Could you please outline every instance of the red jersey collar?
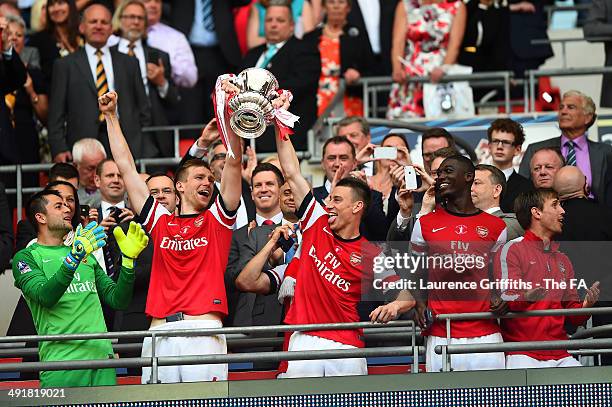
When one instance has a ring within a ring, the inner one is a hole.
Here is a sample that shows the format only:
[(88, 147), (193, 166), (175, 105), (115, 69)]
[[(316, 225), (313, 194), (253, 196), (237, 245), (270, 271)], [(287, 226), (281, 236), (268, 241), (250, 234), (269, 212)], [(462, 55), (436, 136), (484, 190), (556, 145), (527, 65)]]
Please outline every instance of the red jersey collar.
[(559, 247), (559, 243), (551, 240), (549, 243), (548, 247), (545, 247), (542, 239), (536, 235), (530, 230), (527, 230), (524, 235), (524, 241), (539, 242), (535, 246), (544, 251), (554, 252), (558, 251)]

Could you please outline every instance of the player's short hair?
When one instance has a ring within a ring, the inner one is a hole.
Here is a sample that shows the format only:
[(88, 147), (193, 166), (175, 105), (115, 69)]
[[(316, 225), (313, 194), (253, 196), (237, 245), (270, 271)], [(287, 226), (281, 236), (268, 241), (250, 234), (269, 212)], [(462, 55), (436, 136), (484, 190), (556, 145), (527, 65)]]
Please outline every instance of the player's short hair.
[(323, 145), (322, 150), (322, 156), (324, 159), (325, 155), (326, 149), (329, 144), (342, 144), (344, 143), (350, 146), (351, 153), (354, 159), (356, 156), (356, 151), (354, 145), (349, 141), (347, 137), (343, 136), (334, 136), (325, 141)]
[(50, 182), (56, 181), (59, 178), (67, 179), (76, 178), (78, 179), (79, 177), (78, 171), (75, 166), (69, 163), (55, 163), (49, 170), (48, 176)]
[(337, 182), (336, 187), (347, 187), (351, 189), (354, 201), (363, 201), (364, 207), (362, 214), (362, 218), (367, 212), (371, 203), (371, 191), (368, 185), (362, 181), (356, 178), (352, 177), (344, 178)]
[(487, 136), (490, 143), (492, 140), (492, 133), (495, 131), (499, 131), (509, 133), (514, 136), (513, 146), (519, 146), (523, 144), (525, 140), (525, 135), (523, 127), (521, 124), (515, 121), (508, 118), (501, 118), (493, 121), (487, 130)]
[(39, 225), (36, 219), (36, 214), (40, 213), (47, 214), (46, 206), (50, 201), (46, 198), (52, 195), (61, 198), (61, 194), (57, 191), (50, 189), (46, 188), (43, 190), (38, 192), (31, 197), (28, 201), (26, 205), (26, 215), (28, 219), (31, 223), (36, 229), (38, 232)]
[[(537, 153), (544, 151), (550, 151), (556, 154), (558, 158), (559, 158), (561, 162), (561, 166), (565, 166), (566, 162), (564, 156), (563, 156), (560, 148), (559, 147), (551, 146), (545, 146), (540, 148), (535, 151), (534, 152), (531, 158), (532, 161), (533, 159)], [(531, 168), (531, 160), (529, 163), (529, 167)]]
[(284, 177), (281, 171), (274, 165), (270, 163), (259, 163), (254, 169), (251, 176), (251, 186), (252, 186), (255, 175), (262, 172), (270, 172), (274, 173), (278, 183), (279, 187), (283, 185), (285, 181)]
[(103, 154), (104, 158), (106, 158), (107, 154), (104, 147), (101, 142), (96, 139), (92, 138), (84, 138), (75, 142), (73, 146), (72, 151), (73, 162), (77, 164), (81, 162), (84, 155), (87, 154), (92, 154), (99, 151)]
[(422, 134), (421, 142), (423, 145), (426, 139), (433, 138), (437, 138), (442, 137), (446, 139), (448, 143), (448, 147), (455, 147), (455, 142), (454, 138), (450, 132), (443, 128), (439, 127), (434, 127), (436, 128), (431, 128), (427, 130)]
[(340, 128), (348, 126), (354, 123), (360, 123), (361, 131), (366, 135), (370, 135), (370, 126), (366, 119), (360, 116), (347, 116), (341, 120), (336, 124), (334, 134), (338, 135)]
[(444, 158), (444, 159), (455, 156), (461, 154), (453, 147), (444, 147), (434, 151), (432, 154), (432, 160), (436, 158)]
[(205, 168), (212, 172), (209, 165), (201, 159), (191, 159), (186, 161), (176, 170), (174, 180), (175, 186), (177, 182), (182, 182), (186, 180), (189, 169), (194, 168)]
[(99, 177), (101, 177), (104, 166), (107, 162), (116, 162), (111, 158), (106, 158), (103, 160), (97, 165), (96, 170), (96, 175)]
[(145, 181), (145, 184), (149, 185), (148, 184), (151, 179), (161, 177), (165, 177), (169, 179), (174, 183), (174, 179), (166, 173), (162, 172), (155, 172), (147, 177)]
[(543, 211), (545, 201), (550, 198), (558, 198), (558, 194), (553, 188), (539, 188), (534, 190), (523, 192), (514, 200), (514, 211), (518, 221), (524, 230), (528, 230), (530, 228), (532, 221), (531, 209), (535, 207)]
[(491, 165), (483, 164), (479, 164), (475, 166), (475, 170), (486, 171), (489, 173), (489, 179), (493, 185), (499, 185), (502, 187), (502, 191), (500, 195), (500, 201), (506, 189), (507, 182), (504, 173), (496, 167)]

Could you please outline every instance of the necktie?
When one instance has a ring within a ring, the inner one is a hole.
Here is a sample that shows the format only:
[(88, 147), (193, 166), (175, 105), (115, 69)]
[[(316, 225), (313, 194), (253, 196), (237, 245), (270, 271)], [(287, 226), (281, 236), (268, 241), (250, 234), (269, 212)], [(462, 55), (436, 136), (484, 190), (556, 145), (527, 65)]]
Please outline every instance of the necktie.
[(212, 0), (202, 0), (202, 21), (204, 28), (208, 31), (215, 32), (215, 26), (213, 16), (212, 4)]
[(263, 225), (269, 226), (270, 225), (274, 225), (274, 222), (271, 220), (267, 219), (263, 221), (262, 224)]
[[(112, 252), (110, 247), (112, 242), (111, 243), (109, 238), (108, 244), (103, 247), (103, 254), (105, 262), (107, 275), (113, 279), (115, 272), (115, 268), (113, 256)], [(112, 214), (116, 207), (112, 206), (109, 209), (109, 215)]]
[(14, 114), (14, 109), (16, 101), (16, 90), (15, 92), (9, 93), (5, 95), (5, 103), (9, 110), (9, 112), (11, 120), (11, 124), (14, 129), (15, 125)]
[(289, 250), (285, 255), (285, 264), (286, 264), (290, 263), (296, 252), (298, 244), (299, 244), (298, 240), (298, 236), (297, 233), (299, 229), (299, 224), (295, 223), (294, 226), (295, 227), (294, 232), (296, 236), (294, 240), (295, 240), (295, 243)]
[(127, 55), (130, 56), (135, 56), (134, 47), (135, 49), (135, 44), (132, 42), (131, 41), (128, 45), (128, 50)]
[(567, 148), (566, 165), (572, 166), (576, 166), (577, 164), (576, 158), (575, 145), (573, 141), (568, 141), (564, 144)]
[(270, 61), (276, 54), (278, 48), (276, 44), (269, 44), (263, 60), (259, 67), (260, 68), (266, 68)]
[[(99, 98), (106, 93), (107, 93), (109, 89), (107, 81), (106, 75), (102, 61), (102, 57), (103, 53), (100, 49), (96, 50), (97, 61), (96, 70), (96, 84), (97, 94)], [(104, 121), (104, 117), (101, 112), (99, 115), (99, 120), (100, 122)]]

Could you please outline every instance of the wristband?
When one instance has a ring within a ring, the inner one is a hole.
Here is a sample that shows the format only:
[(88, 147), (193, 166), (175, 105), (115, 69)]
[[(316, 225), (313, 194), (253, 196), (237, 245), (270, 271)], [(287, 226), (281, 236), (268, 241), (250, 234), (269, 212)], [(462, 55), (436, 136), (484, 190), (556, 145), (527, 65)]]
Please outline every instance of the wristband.
[(135, 259), (124, 255), (122, 255), (122, 266), (129, 269), (134, 269), (135, 261)]
[(75, 271), (80, 263), (80, 259), (75, 258), (71, 252), (69, 252), (67, 256), (65, 258), (63, 263), (69, 270), (74, 271)]

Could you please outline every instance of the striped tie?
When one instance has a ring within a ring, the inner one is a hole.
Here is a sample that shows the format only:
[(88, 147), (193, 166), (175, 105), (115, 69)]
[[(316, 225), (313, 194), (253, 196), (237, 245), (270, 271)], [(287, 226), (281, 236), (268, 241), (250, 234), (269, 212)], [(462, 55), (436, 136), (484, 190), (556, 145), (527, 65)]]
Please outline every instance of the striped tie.
[[(98, 58), (96, 68), (96, 85), (97, 93), (98, 97), (100, 97), (109, 91), (106, 74), (104, 68), (102, 61), (103, 52), (99, 49), (96, 50), (96, 55)], [(99, 115), (99, 120), (100, 122), (104, 121), (104, 116), (101, 112)]]
[(128, 50), (127, 55), (130, 56), (135, 56), (134, 47), (135, 49), (135, 44), (132, 42), (131, 41), (128, 45)]
[(576, 154), (573, 141), (568, 141), (564, 144), (567, 148), (566, 165), (571, 166), (576, 166), (577, 164), (576, 158)]
[(203, 12), (202, 20), (204, 28), (208, 31), (215, 32), (215, 26), (213, 16), (212, 4), (212, 0), (202, 0), (202, 14)]

